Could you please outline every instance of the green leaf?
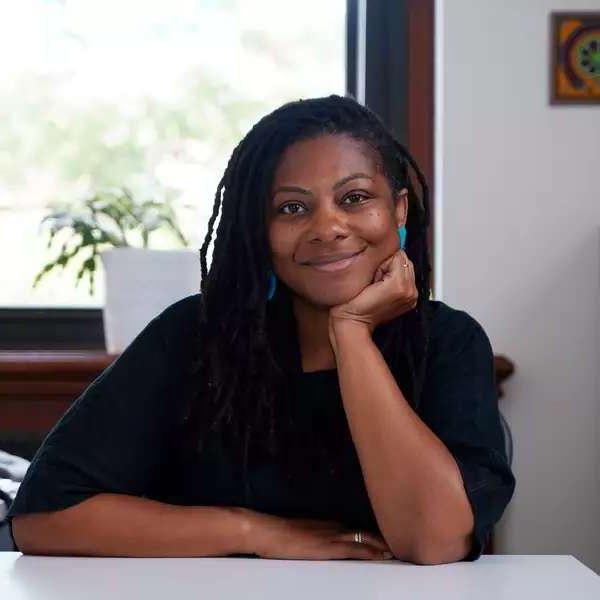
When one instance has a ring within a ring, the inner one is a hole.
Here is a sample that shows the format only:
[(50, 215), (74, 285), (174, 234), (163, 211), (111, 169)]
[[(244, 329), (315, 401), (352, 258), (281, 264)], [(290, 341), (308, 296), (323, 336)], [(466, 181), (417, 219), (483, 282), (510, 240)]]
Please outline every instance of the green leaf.
[[(90, 293), (93, 293), (99, 248), (130, 246), (127, 236), (127, 232), (140, 232), (143, 248), (149, 247), (150, 233), (163, 227), (172, 232), (182, 245), (187, 246), (188, 242), (176, 221), (176, 214), (171, 202), (178, 194), (172, 190), (160, 188), (150, 192), (150, 196), (142, 199), (136, 198), (132, 190), (125, 186), (99, 188), (72, 204), (52, 204), (50, 212), (40, 221), (40, 228), (48, 231), (47, 249), (51, 248), (57, 236), (63, 232), (68, 236), (61, 246), (58, 256), (46, 264), (35, 277), (33, 284), (34, 288), (46, 274), (58, 267), (66, 268), (70, 261), (81, 255), (80, 253), (91, 247), (92, 255), (83, 261), (75, 276), (76, 286), (86, 275), (89, 277)], [(74, 243), (73, 250), (67, 249)]]

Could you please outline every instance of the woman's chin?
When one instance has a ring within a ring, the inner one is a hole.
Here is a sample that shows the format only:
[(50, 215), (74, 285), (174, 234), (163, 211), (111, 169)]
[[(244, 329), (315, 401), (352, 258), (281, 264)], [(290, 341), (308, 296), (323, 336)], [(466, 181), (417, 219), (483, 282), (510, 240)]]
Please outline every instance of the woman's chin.
[(311, 294), (310, 302), (320, 307), (329, 308), (350, 302), (354, 298), (365, 288), (363, 287), (353, 285), (351, 289), (339, 290), (319, 290), (318, 293)]

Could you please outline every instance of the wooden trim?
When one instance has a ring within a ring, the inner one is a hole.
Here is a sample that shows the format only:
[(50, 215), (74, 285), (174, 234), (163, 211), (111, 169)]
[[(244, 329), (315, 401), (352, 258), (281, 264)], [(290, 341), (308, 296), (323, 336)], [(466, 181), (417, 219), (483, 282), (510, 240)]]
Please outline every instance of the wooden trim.
[[(47, 433), (56, 423), (72, 403), (100, 373), (115, 360), (117, 356), (95, 351), (77, 352), (48, 351), (46, 352), (0, 352), (0, 431), (24, 433), (32, 432)], [(499, 397), (503, 396), (502, 383), (514, 373), (514, 364), (506, 356), (495, 356), (494, 361)]]
[(49, 351), (0, 351), (0, 380), (9, 375), (24, 374), (31, 374), (37, 376), (44, 374), (51, 375), (53, 379), (58, 375), (65, 375), (71, 378), (82, 379), (87, 379), (89, 375), (105, 368), (117, 355), (109, 355), (105, 352), (92, 350), (88, 351)]
[(408, 18), (408, 148), (421, 168), (429, 186), (429, 202), (431, 223), (428, 235), (428, 240), (432, 270), (430, 286), (434, 289), (435, 273), (433, 269), (435, 262), (434, 232), (435, 220), (433, 196), (435, 187), (434, 174), (434, 55), (435, 43), (434, 0), (407, 0)]
[(105, 345), (103, 321), (103, 310), (99, 308), (0, 308), (0, 350), (13, 350), (62, 349), (67, 350), (90, 349), (101, 351), (105, 350)]
[(0, 432), (27, 434), (33, 433), (46, 434), (58, 421), (72, 403), (101, 372), (113, 362), (116, 356), (97, 351), (10, 351), (0, 353)]

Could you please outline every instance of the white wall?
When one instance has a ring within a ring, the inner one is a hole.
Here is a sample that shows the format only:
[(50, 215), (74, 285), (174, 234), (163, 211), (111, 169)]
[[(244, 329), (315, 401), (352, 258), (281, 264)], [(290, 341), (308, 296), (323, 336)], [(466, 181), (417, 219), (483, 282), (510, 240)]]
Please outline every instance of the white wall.
[(599, 333), (600, 309), (600, 107), (549, 106), (549, 13), (553, 10), (600, 10), (600, 0), (438, 0), (436, 83), (437, 157), (437, 218), (442, 221), (435, 241), (439, 255), (436, 297), (473, 315), (486, 329), (495, 352), (509, 356), (518, 369), (506, 387), (501, 408), (514, 433), (516, 492), (496, 531), (499, 554), (571, 554), (600, 573), (600, 398), (597, 374), (600, 370)]

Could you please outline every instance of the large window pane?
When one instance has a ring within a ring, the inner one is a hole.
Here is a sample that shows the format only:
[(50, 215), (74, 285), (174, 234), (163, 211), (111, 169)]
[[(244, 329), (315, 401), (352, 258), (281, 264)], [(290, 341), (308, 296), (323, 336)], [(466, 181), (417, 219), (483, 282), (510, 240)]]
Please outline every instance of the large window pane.
[[(0, 71), (0, 253), (1, 259), (0, 306), (101, 306), (103, 294), (103, 277), (98, 277), (95, 295), (90, 296), (85, 281), (75, 288), (75, 275), (83, 259), (49, 276), (34, 290), (31, 285), (37, 271), (57, 254), (61, 239), (49, 250), (38, 225), (50, 204), (74, 201), (95, 190), (124, 185), (142, 197), (172, 197), (183, 229), (194, 248), (200, 246), (213, 203), (214, 192), (232, 148), (258, 118), (287, 100), (344, 92), (344, 36), (345, 0), (305, 0), (301, 2), (262, 0), (166, 0), (150, 2), (95, 0), (60, 1), (22, 0), (3, 4), (0, 39), (3, 67)], [(150, 246), (164, 249), (178, 244), (167, 232), (157, 232)]]

